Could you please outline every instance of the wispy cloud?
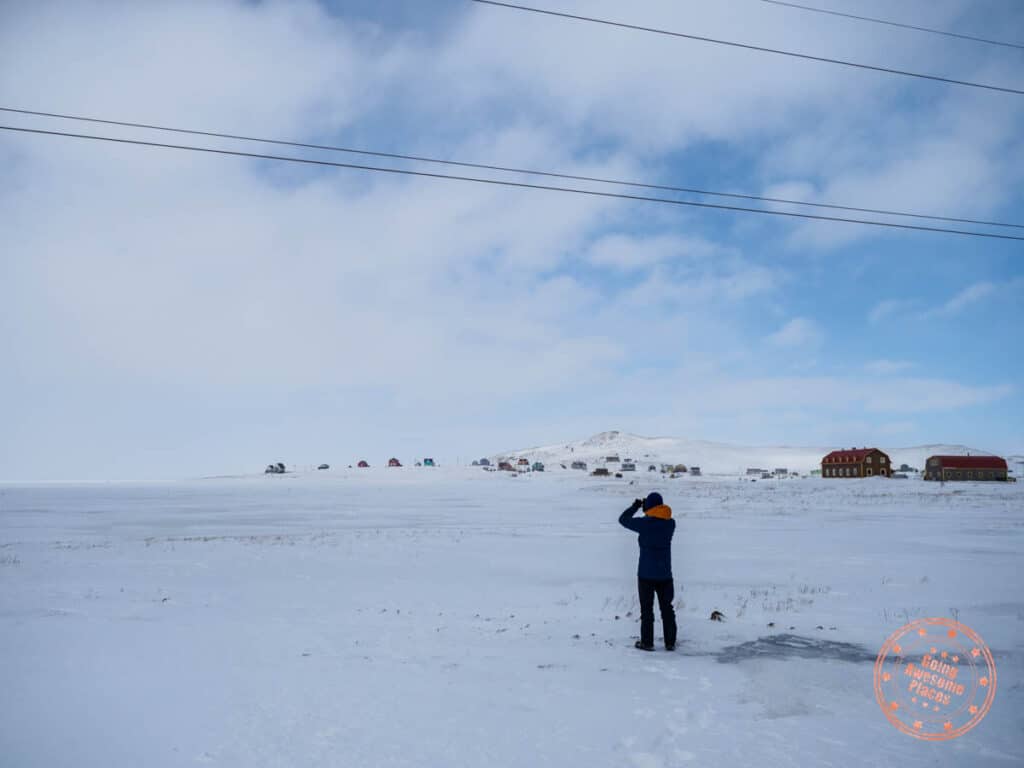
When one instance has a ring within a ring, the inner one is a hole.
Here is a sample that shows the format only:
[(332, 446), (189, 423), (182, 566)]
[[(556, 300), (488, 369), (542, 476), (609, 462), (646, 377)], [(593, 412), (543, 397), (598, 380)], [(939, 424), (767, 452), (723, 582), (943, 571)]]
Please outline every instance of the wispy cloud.
[(942, 305), (924, 313), (924, 317), (935, 316), (950, 316), (955, 315), (970, 306), (989, 296), (996, 290), (996, 286), (989, 282), (979, 282), (971, 285), (959, 292)]
[(767, 341), (774, 346), (782, 348), (796, 348), (800, 347), (813, 348), (818, 346), (824, 338), (824, 334), (815, 322), (807, 318), (801, 317), (796, 317), (787, 322), (779, 329), (767, 337)]
[(913, 363), (908, 361), (880, 359), (867, 362), (863, 368), (869, 373), (880, 375), (887, 375), (901, 372), (913, 367)]
[(868, 319), (872, 324), (877, 324), (890, 317), (900, 314), (909, 310), (915, 306), (916, 302), (912, 300), (902, 299), (887, 299), (879, 302), (872, 307), (868, 314)]

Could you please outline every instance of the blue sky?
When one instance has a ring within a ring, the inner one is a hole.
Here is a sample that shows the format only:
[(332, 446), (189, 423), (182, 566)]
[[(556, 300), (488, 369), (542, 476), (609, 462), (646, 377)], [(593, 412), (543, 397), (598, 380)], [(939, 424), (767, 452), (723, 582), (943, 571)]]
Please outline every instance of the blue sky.
[[(0, 390), (5, 407), (0, 480), (142, 479), (242, 471), (276, 460), (302, 463), (430, 454), (449, 459), (580, 437), (607, 429), (758, 444), (822, 445), (958, 443), (1005, 453), (1024, 451), (1021, 344), (1024, 328), (1024, 247), (1018, 242), (885, 230), (214, 157), (4, 133), (0, 138), (0, 213), (7, 235), (0, 259)], [(0, 10), (0, 101), (10, 106), (668, 184), (1024, 223), (1024, 97), (967, 89), (549, 19), (465, 2), (282, 2), (37, 4)], [(796, 11), (753, 1), (620, 3), (543, 2), (544, 7), (1019, 88), (1024, 53)], [(1024, 27), (1024, 10), (1014, 4), (946, 2), (858, 3), (855, 11), (1001, 39)], [(153, 139), (152, 133), (6, 115), (3, 124)]]

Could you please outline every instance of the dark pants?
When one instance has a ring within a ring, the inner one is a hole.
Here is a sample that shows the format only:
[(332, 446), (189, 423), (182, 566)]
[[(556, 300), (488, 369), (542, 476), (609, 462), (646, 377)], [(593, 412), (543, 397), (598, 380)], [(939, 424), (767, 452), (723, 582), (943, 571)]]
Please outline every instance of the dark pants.
[(654, 596), (657, 595), (663, 626), (665, 645), (672, 648), (676, 643), (677, 635), (677, 628), (674, 610), (672, 605), (674, 597), (674, 583), (672, 579), (660, 580), (653, 580), (638, 578), (638, 586), (641, 615), (641, 644), (649, 647), (654, 645)]

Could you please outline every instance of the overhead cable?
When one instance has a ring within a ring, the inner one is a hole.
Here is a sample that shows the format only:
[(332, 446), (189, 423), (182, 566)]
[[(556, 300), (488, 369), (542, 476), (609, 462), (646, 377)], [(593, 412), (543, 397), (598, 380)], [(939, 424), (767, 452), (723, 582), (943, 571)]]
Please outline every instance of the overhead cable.
[(354, 154), (451, 166), (606, 184), (717, 197), (748, 200), (826, 209), (904, 217), (918, 219), (988, 226), (1024, 229), (1024, 224), (1002, 222), (847, 205), (806, 201), (733, 192), (714, 191), (700, 188), (667, 185), (496, 165), (354, 148), (248, 136), (235, 134), (65, 114), (13, 108), (0, 106), (0, 111), (28, 115), (175, 133)]
[(0, 130), (56, 137), (62, 137), (177, 150), (274, 161), (289, 162), (322, 167), (331, 167), (474, 183), (515, 188), (577, 194), (602, 198), (655, 203), (821, 221), (837, 222), (897, 229), (1019, 241), (1024, 241), (1024, 236), (1010, 235), (871, 220), (838, 217), (683, 200), (617, 193), (594, 190), (447, 174), (293, 157), (187, 145), (182, 145), (104, 136), (0, 125)]

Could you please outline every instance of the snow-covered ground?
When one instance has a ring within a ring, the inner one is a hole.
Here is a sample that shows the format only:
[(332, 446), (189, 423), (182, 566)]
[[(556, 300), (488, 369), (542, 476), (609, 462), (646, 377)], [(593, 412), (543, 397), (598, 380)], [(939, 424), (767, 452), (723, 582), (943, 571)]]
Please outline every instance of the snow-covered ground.
[[(746, 482), (733, 477), (665, 480), (643, 472), (625, 480), (599, 480), (568, 471), (521, 476), (457, 468), (385, 470), (377, 468), (154, 485), (0, 487), (0, 765), (21, 766), (479, 766), (1009, 766), (1024, 763), (1024, 484), (934, 484), (913, 480), (799, 480)], [(900, 733), (885, 720), (872, 693), (873, 658), (888, 634), (912, 619), (954, 616), (984, 636), (998, 663), (998, 692), (990, 714), (973, 730), (952, 742), (923, 742)], [(674, 553), (682, 644), (676, 652), (636, 652), (635, 538), (615, 521), (632, 499), (654, 488), (662, 491), (679, 521)], [(707, 621), (714, 608), (727, 614), (725, 624)]]

